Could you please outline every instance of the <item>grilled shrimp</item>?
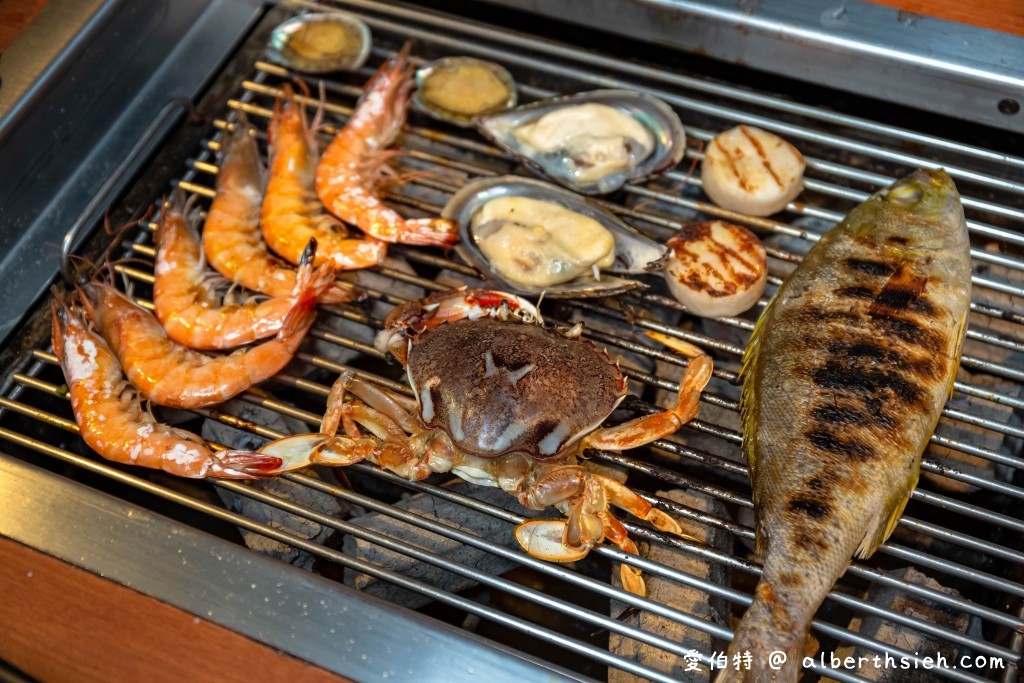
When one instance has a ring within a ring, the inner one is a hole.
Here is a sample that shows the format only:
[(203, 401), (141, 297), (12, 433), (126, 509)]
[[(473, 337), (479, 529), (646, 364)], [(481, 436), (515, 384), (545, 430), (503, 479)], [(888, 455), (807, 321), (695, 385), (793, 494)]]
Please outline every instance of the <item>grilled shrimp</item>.
[[(296, 299), (276, 336), (257, 345), (242, 348), (223, 356), (210, 356), (187, 348), (171, 341), (157, 319), (111, 285), (99, 280), (80, 285), (79, 290), (88, 316), (116, 354), (128, 379), (144, 397), (160, 405), (181, 408), (205, 407), (228, 400), (255, 384), (273, 376), (289, 362), (315, 318), (315, 300), (310, 292)], [(320, 267), (333, 272), (330, 265)], [(316, 278), (327, 277), (321, 272)]]
[(295, 290), (287, 297), (278, 297), (239, 304), (223, 304), (218, 291), (223, 279), (206, 269), (196, 228), (186, 215), (185, 194), (179, 189), (174, 192), (165, 206), (154, 237), (157, 248), (154, 287), (154, 312), (171, 340), (193, 349), (218, 350), (233, 348), (272, 336), (280, 331), (287, 315), (299, 298), (317, 297), (334, 283), (333, 274), (326, 270), (315, 271), (311, 264), (316, 242), (310, 243), (305, 251), (306, 262), (299, 266)]
[[(271, 254), (260, 232), (259, 221), (265, 181), (253, 129), (241, 117), (233, 132), (225, 136), (220, 168), (216, 183), (216, 193), (203, 227), (202, 244), (208, 263), (227, 279), (248, 289), (273, 297), (289, 297), (296, 288), (297, 272), (292, 266)], [(352, 287), (344, 283), (335, 283), (318, 298), (321, 303), (339, 303), (353, 300), (357, 295)]]
[(408, 49), (406, 45), (399, 54), (391, 57), (371, 79), (343, 129), (338, 133), (323, 155), (316, 171), (316, 191), (324, 205), (336, 216), (376, 238), (389, 242), (434, 246), (445, 246), (458, 241), (455, 222), (446, 219), (405, 219), (384, 204), (375, 191), (385, 169), (384, 160), (392, 154), (387, 149), (395, 140), (405, 121), (412, 85), (412, 70), (407, 61)]
[(213, 451), (205, 441), (194, 434), (159, 423), (148, 411), (142, 409), (137, 392), (124, 378), (117, 358), (102, 338), (55, 294), (52, 309), (53, 321), (52, 342), (69, 389), (73, 412), (82, 437), (91, 448), (107, 460), (157, 469), (183, 477), (245, 479), (275, 474), (283, 464), (280, 458), (238, 450)]
[(315, 195), (314, 180), (319, 152), (314, 130), (308, 127), (300, 104), (290, 99), (291, 91), (286, 88), (289, 98), (282, 106), (280, 99), (276, 104), (269, 130), (270, 150), (270, 173), (262, 207), (262, 229), (264, 238), (271, 250), (290, 262), (297, 263), (309, 239), (315, 238), (318, 243), (316, 265), (329, 261), (339, 270), (354, 270), (379, 265), (386, 257), (387, 243), (369, 236), (359, 239), (351, 237), (343, 225), (326, 211)]

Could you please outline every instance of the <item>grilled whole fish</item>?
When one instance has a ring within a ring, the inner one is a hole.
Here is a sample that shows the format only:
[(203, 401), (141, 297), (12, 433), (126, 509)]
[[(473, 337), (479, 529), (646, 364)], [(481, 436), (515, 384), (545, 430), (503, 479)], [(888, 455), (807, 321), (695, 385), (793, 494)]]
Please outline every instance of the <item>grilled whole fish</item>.
[[(922, 454), (952, 389), (969, 311), (971, 277), (968, 235), (959, 195), (944, 171), (919, 170), (870, 197), (820, 240), (782, 286), (759, 319), (744, 358), (742, 403), (743, 441), (753, 490), (757, 551), (765, 562), (754, 600), (736, 631), (730, 654), (751, 652), (752, 669), (723, 670), (717, 681), (797, 681), (810, 620), (837, 579), (845, 572), (853, 555), (868, 558), (891, 533), (917, 483)], [(786, 664), (776, 670), (768, 666), (772, 651), (786, 653)]]

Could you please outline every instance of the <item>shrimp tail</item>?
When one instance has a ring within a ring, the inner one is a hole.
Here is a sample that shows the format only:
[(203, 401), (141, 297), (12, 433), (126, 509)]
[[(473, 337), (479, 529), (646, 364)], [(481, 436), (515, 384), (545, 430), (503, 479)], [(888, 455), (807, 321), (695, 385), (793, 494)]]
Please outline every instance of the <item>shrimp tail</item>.
[(301, 299), (321, 300), (326, 293), (334, 289), (336, 274), (336, 269), (330, 261), (326, 261), (318, 267), (314, 267), (318, 241), (314, 238), (310, 238), (309, 242), (305, 248), (300, 259), (293, 296), (297, 301)]
[(247, 451), (235, 450), (225, 450), (214, 453), (212, 457), (213, 461), (205, 476), (216, 478), (231, 479), (250, 479), (278, 474), (283, 462), (281, 458)]
[(405, 222), (411, 228), (401, 241), (407, 244), (416, 244), (434, 246), (453, 244), (459, 240), (457, 226), (452, 220), (443, 218), (423, 218), (419, 219), (410, 219)]
[(335, 279), (335, 267), (328, 262), (316, 268), (313, 267), (316, 250), (316, 240), (312, 237), (304, 252), (301, 260), (294, 293), (295, 303), (286, 316), (277, 338), (284, 343), (291, 353), (295, 352), (315, 318), (317, 297), (331, 287)]

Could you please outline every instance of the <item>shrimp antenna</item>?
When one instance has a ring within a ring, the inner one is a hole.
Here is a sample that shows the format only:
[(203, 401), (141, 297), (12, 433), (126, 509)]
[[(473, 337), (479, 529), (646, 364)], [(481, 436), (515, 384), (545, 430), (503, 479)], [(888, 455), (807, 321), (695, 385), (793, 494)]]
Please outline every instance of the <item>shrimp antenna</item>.
[(146, 260), (135, 257), (123, 257), (115, 259), (111, 258), (113, 251), (121, 245), (123, 235), (129, 230), (137, 227), (151, 217), (156, 207), (150, 205), (142, 216), (132, 220), (116, 228), (112, 228), (110, 223), (109, 214), (104, 218), (104, 231), (110, 237), (110, 241), (95, 262), (83, 256), (69, 253), (64, 256), (61, 265), (61, 273), (66, 283), (76, 289), (87, 282), (92, 277), (104, 277), (112, 283), (116, 266), (134, 263), (139, 264), (145, 264)]
[(326, 83), (321, 79), (318, 83), (318, 103), (313, 120), (310, 125), (310, 130), (314, 135), (324, 124), (325, 111), (326, 103)]

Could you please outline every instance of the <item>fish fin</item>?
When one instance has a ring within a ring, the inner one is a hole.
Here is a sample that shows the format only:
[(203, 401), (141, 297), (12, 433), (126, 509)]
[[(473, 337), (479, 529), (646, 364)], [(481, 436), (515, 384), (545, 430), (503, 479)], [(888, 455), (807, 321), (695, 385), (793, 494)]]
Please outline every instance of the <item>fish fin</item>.
[(952, 396), (957, 375), (963, 342), (965, 338), (968, 317), (968, 313), (966, 310), (960, 319), (957, 331), (957, 343), (953, 352), (953, 357), (955, 364), (949, 380), (948, 391), (946, 396), (948, 401)]
[[(758, 514), (755, 518), (755, 554), (762, 559), (766, 557), (768, 548), (767, 535), (767, 529), (762, 522), (763, 516)], [(760, 504), (756, 507), (760, 508)]]
[(884, 543), (894, 530), (909, 500), (911, 494), (916, 487), (919, 469), (916, 465), (912, 471), (904, 488), (899, 491), (891, 500), (890, 504), (887, 508), (888, 514), (879, 515), (878, 525), (874, 528), (867, 531), (856, 551), (856, 558), (867, 559)]
[(906, 310), (924, 291), (928, 278), (917, 274), (907, 263), (902, 262), (888, 280), (870, 306), (868, 311), (869, 315), (878, 317), (898, 315)]
[[(739, 378), (742, 382), (740, 405), (740, 411), (743, 428), (742, 440), (744, 452), (747, 460), (749, 475), (751, 482), (755, 480), (756, 458), (756, 444), (755, 425), (758, 420), (755, 397), (754, 381), (750, 374), (758, 362), (762, 337), (766, 322), (780, 293), (776, 291), (776, 295), (771, 298), (756, 322), (742, 359)], [(757, 534), (757, 538), (761, 538), (761, 534)]]

